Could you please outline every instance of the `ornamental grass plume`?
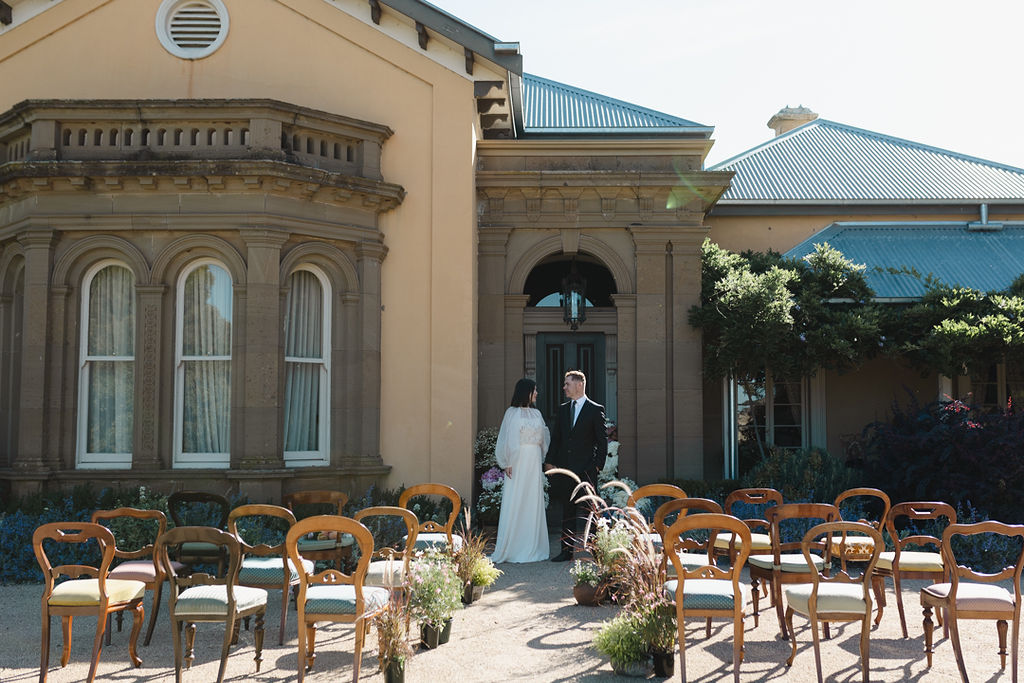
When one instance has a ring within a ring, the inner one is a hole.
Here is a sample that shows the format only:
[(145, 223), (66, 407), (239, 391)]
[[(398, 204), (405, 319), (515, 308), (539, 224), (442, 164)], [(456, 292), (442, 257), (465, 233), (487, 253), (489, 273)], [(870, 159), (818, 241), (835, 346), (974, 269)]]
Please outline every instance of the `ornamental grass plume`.
[(410, 612), (408, 585), (403, 585), (403, 590), (393, 591), (387, 604), (373, 617), (372, 622), (376, 628), (378, 637), (378, 658), (379, 670), (384, 671), (391, 662), (403, 662), (413, 653), (408, 641), (406, 625)]

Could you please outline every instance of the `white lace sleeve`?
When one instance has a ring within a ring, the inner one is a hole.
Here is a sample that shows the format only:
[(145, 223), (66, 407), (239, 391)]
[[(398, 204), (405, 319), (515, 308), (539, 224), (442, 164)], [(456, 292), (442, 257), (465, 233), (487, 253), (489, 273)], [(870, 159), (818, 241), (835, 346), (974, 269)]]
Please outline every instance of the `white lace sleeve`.
[[(551, 439), (550, 432), (546, 424), (544, 424), (543, 430), (543, 438), (542, 459), (544, 454), (546, 454), (550, 446)], [(534, 410), (538, 419), (543, 423), (544, 423), (543, 415), (541, 414), (539, 410)]]
[(509, 407), (506, 411), (499, 432), (496, 443), (495, 452), (496, 460), (499, 468), (504, 469), (509, 467), (514, 450), (519, 444), (519, 424), (516, 418), (517, 412), (515, 408)]

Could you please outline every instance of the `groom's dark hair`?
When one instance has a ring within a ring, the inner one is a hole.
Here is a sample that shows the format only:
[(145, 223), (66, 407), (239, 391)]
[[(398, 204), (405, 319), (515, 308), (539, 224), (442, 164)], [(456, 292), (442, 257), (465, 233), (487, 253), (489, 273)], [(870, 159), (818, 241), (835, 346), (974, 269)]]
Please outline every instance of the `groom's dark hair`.
[(517, 381), (511, 401), (510, 405), (513, 407), (530, 407), (532, 394), (536, 386), (536, 382), (528, 378), (524, 378)]

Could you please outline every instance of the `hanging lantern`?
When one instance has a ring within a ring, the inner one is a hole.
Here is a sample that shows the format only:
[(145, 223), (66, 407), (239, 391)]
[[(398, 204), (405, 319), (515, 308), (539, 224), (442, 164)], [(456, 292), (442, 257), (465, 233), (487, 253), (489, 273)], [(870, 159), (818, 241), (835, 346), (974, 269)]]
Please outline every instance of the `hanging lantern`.
[(586, 280), (578, 273), (574, 260), (571, 265), (570, 273), (562, 279), (563, 320), (569, 325), (572, 331), (576, 331), (586, 318), (585, 310), (586, 298)]

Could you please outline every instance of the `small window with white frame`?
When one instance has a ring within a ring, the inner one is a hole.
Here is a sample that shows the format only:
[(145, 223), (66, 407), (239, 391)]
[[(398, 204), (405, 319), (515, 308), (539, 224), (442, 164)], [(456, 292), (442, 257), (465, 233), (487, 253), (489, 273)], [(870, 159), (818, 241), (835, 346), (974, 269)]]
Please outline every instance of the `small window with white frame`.
[(231, 371), (233, 288), (230, 275), (223, 265), (213, 259), (201, 259), (191, 264), (179, 277), (176, 301), (174, 451), (174, 466), (179, 467), (202, 468), (227, 468), (230, 463)]
[(770, 372), (761, 372), (757, 376), (739, 379), (733, 378), (725, 380), (726, 415), (724, 440), (725, 454), (724, 477), (738, 478), (755, 466), (770, 448), (807, 448), (809, 440), (806, 378), (787, 380), (773, 377)]
[(123, 262), (106, 260), (91, 267), (86, 273), (82, 283), (78, 413), (76, 463), (78, 468), (126, 469), (131, 467), (133, 446), (135, 314), (135, 276)]
[(328, 466), (330, 458), (329, 435), (331, 320), (330, 283), (318, 268), (302, 265), (289, 276), (284, 321), (285, 343), (284, 458), (287, 466)]
[(961, 378), (958, 384), (961, 397), (971, 393), (969, 402), (976, 406), (982, 413), (989, 414), (1008, 411), (1018, 412), (1024, 399), (1024, 363), (1008, 361), (999, 363), (992, 363), (983, 370), (972, 372), (970, 376)]

